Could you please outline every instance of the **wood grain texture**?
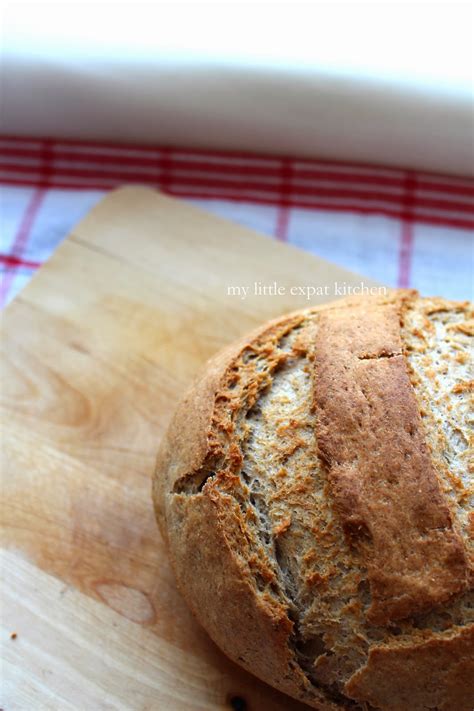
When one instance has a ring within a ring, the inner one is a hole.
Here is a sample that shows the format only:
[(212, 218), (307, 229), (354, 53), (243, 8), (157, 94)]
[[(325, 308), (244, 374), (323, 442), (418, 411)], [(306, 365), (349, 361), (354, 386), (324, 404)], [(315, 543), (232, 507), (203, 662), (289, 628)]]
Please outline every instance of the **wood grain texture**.
[(134, 711), (149, 709), (230, 709), (233, 694), (246, 699), (248, 709), (284, 710), (304, 708), (248, 676), (225, 658), (193, 620), (178, 592), (153, 515), (149, 488), (158, 443), (179, 396), (211, 353), (262, 321), (308, 304), (304, 296), (250, 297), (244, 300), (226, 295), (227, 286), (273, 280), (284, 286), (361, 281), (352, 274), (183, 204), (140, 188), (125, 188), (109, 195), (74, 231), (3, 315), (1, 375), (2, 479), (2, 657), (0, 705), (4, 711), (39, 709), (124, 709)]

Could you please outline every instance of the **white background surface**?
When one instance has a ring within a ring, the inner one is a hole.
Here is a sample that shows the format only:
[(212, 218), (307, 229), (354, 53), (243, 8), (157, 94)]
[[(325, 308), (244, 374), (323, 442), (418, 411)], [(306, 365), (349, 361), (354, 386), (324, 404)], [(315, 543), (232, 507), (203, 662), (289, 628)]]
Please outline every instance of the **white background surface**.
[(473, 7), (471, 3), (445, 2), (299, 3), (250, 3), (78, 2), (30, 3), (20, 1), (2, 3), (2, 131), (15, 134), (156, 143), (356, 160), (468, 174), (473, 172)]

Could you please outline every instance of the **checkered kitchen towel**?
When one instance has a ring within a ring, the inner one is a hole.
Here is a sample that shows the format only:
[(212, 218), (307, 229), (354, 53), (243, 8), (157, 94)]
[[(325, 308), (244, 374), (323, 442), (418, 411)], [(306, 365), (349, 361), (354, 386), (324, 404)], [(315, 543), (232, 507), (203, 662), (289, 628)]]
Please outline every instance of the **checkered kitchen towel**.
[(414, 287), (425, 293), (460, 299), (472, 298), (474, 265), (474, 180), (391, 168), (229, 153), (218, 153), (184, 149), (97, 144), (80, 142), (4, 137), (0, 139), (0, 268), (2, 273), (0, 304), (4, 305), (13, 297), (77, 222), (106, 192), (123, 184), (142, 184), (184, 199), (212, 212), (294, 245), (391, 286)]

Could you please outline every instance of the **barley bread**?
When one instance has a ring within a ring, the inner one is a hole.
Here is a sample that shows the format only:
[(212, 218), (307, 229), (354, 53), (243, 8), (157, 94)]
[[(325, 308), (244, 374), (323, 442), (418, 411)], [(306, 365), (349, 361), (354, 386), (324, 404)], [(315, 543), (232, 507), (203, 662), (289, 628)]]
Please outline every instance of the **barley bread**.
[(156, 516), (169, 548), (178, 583), (192, 610), (216, 643), (231, 659), (278, 689), (320, 710), (471, 711), (474, 707), (473, 546), (471, 412), (473, 311), (469, 304), (419, 297), (414, 291), (396, 291), (385, 297), (346, 300), (294, 313), (267, 324), (216, 356), (180, 404), (160, 448), (153, 488)]

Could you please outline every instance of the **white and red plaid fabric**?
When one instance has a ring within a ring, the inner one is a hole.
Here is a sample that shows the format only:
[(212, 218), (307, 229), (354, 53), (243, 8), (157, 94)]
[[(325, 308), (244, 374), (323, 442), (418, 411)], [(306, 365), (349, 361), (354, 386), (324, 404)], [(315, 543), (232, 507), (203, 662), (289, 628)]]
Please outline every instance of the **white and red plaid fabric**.
[(474, 180), (391, 168), (296, 159), (159, 147), (112, 145), (36, 138), (2, 137), (0, 141), (1, 224), (0, 247), (0, 266), (2, 274), (0, 305), (6, 304), (28, 280), (82, 216), (108, 191), (124, 184), (142, 184), (184, 199), (212, 212), (294, 245), (391, 286), (414, 287), (425, 293), (460, 299), (472, 298), (473, 276)]

